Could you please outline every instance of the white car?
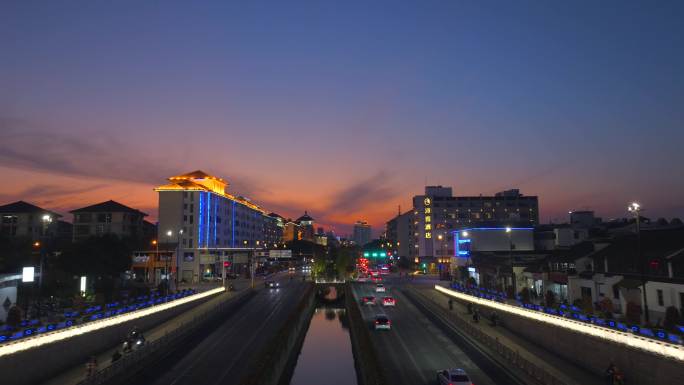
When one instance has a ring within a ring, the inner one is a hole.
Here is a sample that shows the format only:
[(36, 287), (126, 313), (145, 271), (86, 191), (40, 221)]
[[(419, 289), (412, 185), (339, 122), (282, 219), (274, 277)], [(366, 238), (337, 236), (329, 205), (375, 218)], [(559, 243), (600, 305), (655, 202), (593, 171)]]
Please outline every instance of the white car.
[(374, 324), (375, 330), (391, 330), (391, 322), (386, 315), (380, 315), (376, 317)]
[(383, 284), (377, 284), (376, 287), (375, 291), (378, 292), (386, 292), (386, 289)]
[(448, 369), (442, 370), (437, 372), (437, 380), (440, 385), (472, 385), (471, 381), (465, 371), (462, 369), (453, 368), (455, 369)]

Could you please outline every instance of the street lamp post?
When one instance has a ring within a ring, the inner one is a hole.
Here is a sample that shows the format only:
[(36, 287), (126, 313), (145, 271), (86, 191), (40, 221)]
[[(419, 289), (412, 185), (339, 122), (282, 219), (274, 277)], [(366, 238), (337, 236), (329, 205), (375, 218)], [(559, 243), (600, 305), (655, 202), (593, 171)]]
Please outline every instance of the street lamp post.
[(641, 251), (640, 222), (640, 212), (643, 210), (639, 203), (633, 201), (628, 207), (628, 211), (634, 214), (635, 218), (636, 231), (637, 239), (637, 247), (636, 264), (640, 269), (641, 278), (642, 284), (642, 293), (644, 305), (644, 319), (646, 324), (650, 323), (650, 319), (648, 306), (646, 288), (645, 264), (642, 260)]
[(509, 262), (511, 269), (511, 281), (512, 287), (513, 297), (516, 298), (516, 293), (517, 289), (516, 284), (516, 278), (514, 270), (512, 252), (513, 247), (512, 238), (512, 228), (507, 226), (505, 230), (508, 236), (509, 252)]
[[(155, 257), (153, 265), (152, 263), (153, 269), (153, 271), (157, 269), (154, 268), (156, 267), (156, 263), (159, 259), (159, 247), (158, 242), (157, 240), (153, 240), (152, 243), (155, 247)], [(146, 273), (146, 280), (149, 281), (149, 262), (148, 264), (148, 270)], [(156, 279), (155, 280), (155, 285), (156, 283)], [(155, 277), (156, 278), (156, 274)]]
[[(180, 245), (181, 237), (183, 233), (183, 229), (179, 229), (177, 233), (176, 246), (176, 264), (177, 262), (176, 271), (176, 289), (180, 284), (180, 276), (179, 272), (180, 268)], [(168, 279), (169, 271), (169, 260), (168, 256), (165, 260), (165, 268), (166, 272), (165, 272), (167, 283), (171, 281)], [(169, 242), (171, 242), (171, 238), (173, 235), (173, 230), (168, 230), (166, 234), (169, 238)]]

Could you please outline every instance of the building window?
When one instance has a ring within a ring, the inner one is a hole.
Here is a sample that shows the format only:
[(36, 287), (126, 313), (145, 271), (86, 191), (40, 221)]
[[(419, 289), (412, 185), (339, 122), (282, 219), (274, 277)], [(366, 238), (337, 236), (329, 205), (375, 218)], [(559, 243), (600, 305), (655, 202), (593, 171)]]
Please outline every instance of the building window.
[(657, 292), (657, 297), (658, 305), (660, 306), (664, 306), (664, 301), (663, 290), (659, 289), (655, 292)]
[(583, 298), (587, 298), (591, 299), (592, 297), (592, 292), (591, 287), (581, 287), (581, 297)]
[(193, 247), (193, 239), (191, 238), (189, 239), (188, 240), (188, 247), (191, 248)]
[(194, 223), (194, 216), (192, 215), (190, 215), (189, 219), (189, 223), (192, 224)]
[(613, 297), (614, 299), (619, 300), (620, 298), (620, 293), (618, 285), (613, 285)]
[(86, 226), (76, 226), (75, 230), (77, 235), (88, 235), (90, 234), (90, 230), (89, 226), (85, 225)]

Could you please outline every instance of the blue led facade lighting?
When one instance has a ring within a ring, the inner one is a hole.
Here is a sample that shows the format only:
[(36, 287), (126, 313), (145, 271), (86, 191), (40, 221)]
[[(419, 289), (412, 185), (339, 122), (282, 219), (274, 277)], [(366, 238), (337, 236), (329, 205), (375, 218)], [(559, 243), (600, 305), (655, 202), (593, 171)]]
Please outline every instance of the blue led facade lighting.
[(231, 201), (232, 205), (231, 210), (231, 224), (232, 234), (231, 247), (235, 247), (235, 217), (236, 203), (235, 201)]
[(207, 195), (207, 208), (206, 212), (207, 216), (206, 219), (207, 227), (208, 227), (206, 232), (205, 233), (206, 239), (205, 243), (205, 247), (209, 247), (209, 242), (210, 222), (211, 202), (211, 193), (206, 193)]
[(199, 202), (198, 223), (198, 235), (197, 239), (198, 247), (201, 247), (202, 238), (203, 220), (202, 221), (203, 215), (203, 197), (204, 193), (200, 191), (199, 196)]

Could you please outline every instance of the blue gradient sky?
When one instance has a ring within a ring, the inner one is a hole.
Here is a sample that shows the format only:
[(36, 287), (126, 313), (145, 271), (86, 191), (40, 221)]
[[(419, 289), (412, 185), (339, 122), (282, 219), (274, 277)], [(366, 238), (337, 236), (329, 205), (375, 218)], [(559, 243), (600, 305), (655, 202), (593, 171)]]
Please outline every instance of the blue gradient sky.
[(296, 216), (307, 208), (316, 219), (345, 233), (353, 220), (366, 218), (378, 228), (427, 183), (452, 185), (456, 194), (488, 194), (515, 186), (528, 195), (539, 195), (542, 220), (564, 220), (569, 209), (594, 209), (604, 217), (623, 216), (627, 202), (638, 198), (653, 217), (684, 217), (684, 2), (587, 1), (583, 2), (396, 1), (212, 2), (131, 1), (105, 2), (79, 1), (59, 2), (5, 1), (0, 6), (0, 178), (11, 182), (0, 188), (0, 201), (22, 198), (64, 211), (82, 204), (113, 198), (156, 214), (156, 196), (151, 188), (173, 174), (199, 169), (227, 178), (236, 190), (285, 215)]

